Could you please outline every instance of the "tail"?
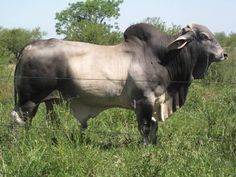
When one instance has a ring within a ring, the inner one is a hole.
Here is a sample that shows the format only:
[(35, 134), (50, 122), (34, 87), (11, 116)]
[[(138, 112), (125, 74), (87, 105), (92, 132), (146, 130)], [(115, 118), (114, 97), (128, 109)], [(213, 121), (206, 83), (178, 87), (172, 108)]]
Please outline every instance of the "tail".
[(15, 68), (14, 79), (14, 108), (16, 109), (17, 108), (18, 96), (16, 86), (16, 77), (15, 72), (16, 74), (16, 70)]
[(24, 49), (23, 47), (22, 49), (18, 54), (16, 58), (16, 64), (14, 74), (14, 109), (16, 109), (17, 111), (18, 107), (18, 95), (16, 85), (17, 75), (16, 75), (18, 64), (19, 66), (20, 59), (22, 55), (22, 53)]
[(18, 96), (16, 82), (17, 78), (16, 73), (17, 73), (17, 69), (20, 59), (22, 55), (22, 51), (23, 51), (22, 49), (21, 52), (17, 55), (16, 60), (16, 64), (14, 74), (14, 103), (15, 101), (14, 106), (14, 108), (12, 112), (11, 111), (12, 123), (11, 121), (10, 126), (14, 126), (15, 122), (16, 123), (20, 125), (24, 125), (25, 123), (20, 117), (19, 113), (18, 100)]

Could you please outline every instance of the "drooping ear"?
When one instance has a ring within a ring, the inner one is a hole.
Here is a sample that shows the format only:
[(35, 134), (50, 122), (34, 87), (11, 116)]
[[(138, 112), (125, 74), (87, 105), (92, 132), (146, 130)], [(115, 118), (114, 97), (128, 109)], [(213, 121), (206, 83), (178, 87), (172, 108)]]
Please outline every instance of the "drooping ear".
[(186, 44), (192, 40), (192, 38), (191, 33), (187, 32), (189, 33), (185, 33), (185, 34), (180, 36), (168, 45), (168, 49), (171, 50), (177, 50), (181, 49), (186, 46)]
[(181, 36), (179, 37), (168, 45), (168, 49), (171, 50), (178, 50), (183, 48), (188, 42), (188, 41), (185, 37)]
[(186, 27), (182, 29), (182, 33), (181, 36), (180, 36), (168, 45), (168, 49), (171, 50), (177, 50), (181, 49), (186, 46), (187, 43), (191, 41), (193, 37), (192, 36), (194, 33), (191, 25), (187, 25)]

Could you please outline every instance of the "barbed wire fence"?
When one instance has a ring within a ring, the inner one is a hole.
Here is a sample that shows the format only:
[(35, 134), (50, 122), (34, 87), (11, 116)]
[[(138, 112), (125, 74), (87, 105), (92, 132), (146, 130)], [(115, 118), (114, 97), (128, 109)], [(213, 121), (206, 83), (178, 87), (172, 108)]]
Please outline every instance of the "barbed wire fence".
[[(230, 142), (235, 143), (232, 137), (211, 137), (203, 136), (205, 137), (199, 136), (170, 136), (160, 135), (158, 140), (163, 140), (171, 142), (176, 141), (176, 137), (178, 140), (185, 141), (196, 142), (200, 142), (204, 144), (204, 142), (209, 143), (219, 143)], [(128, 144), (141, 141), (140, 140), (140, 135), (137, 130), (137, 133), (130, 132), (112, 131), (107, 130), (105, 131), (94, 130), (88, 129), (90, 130), (86, 130), (86, 132), (103, 136), (110, 136), (111, 138), (115, 136), (125, 136), (124, 140), (119, 144), (123, 145), (126, 143)], [(53, 135), (56, 132), (62, 132), (66, 134), (72, 134), (76, 132), (73, 130), (68, 129), (60, 127), (50, 126), (33, 126), (29, 129), (34, 129), (48, 131)], [(106, 81), (106, 79), (102, 79), (96, 78), (93, 79), (89, 78), (57, 78), (35, 77), (29, 77), (26, 76), (22, 77), (15, 77), (15, 79), (48, 79), (65, 80), (69, 80), (92, 81)], [(217, 86), (227, 85), (230, 86), (235, 87), (236, 83), (236, 80), (228, 81), (219, 81), (199, 80), (195, 80), (194, 83), (197, 84), (206, 84), (211, 85), (213, 84)], [(13, 84), (14, 75), (13, 77), (13, 74), (14, 70), (12, 70), (12, 71), (5, 75), (0, 77), (0, 81), (7, 81), (11, 80)], [(0, 170), (0, 176), (16, 176), (14, 175), (18, 173), (13, 171), (9, 172), (5, 172), (4, 170)], [(189, 82), (183, 81), (171, 81), (172, 83), (179, 84), (189, 84)], [(9, 130), (9, 124), (4, 123), (0, 123), (0, 127), (4, 128)], [(112, 79), (108, 81), (117, 82), (124, 82), (125, 80), (116, 79)], [(154, 81), (138, 80), (136, 81), (139, 82), (152, 82)], [(218, 156), (217, 152), (212, 152), (212, 156), (215, 153), (216, 158)], [(25, 127), (23, 127), (17, 126), (17, 128), (24, 129), (25, 131)], [(1, 136), (0, 134), (0, 140), (1, 138), (2, 134)], [(7, 151), (9, 149), (5, 149)], [(3, 148), (1, 151), (4, 150)]]
[[(124, 82), (127, 80), (112, 78), (109, 79), (105, 78), (95, 78), (97, 77), (91, 78), (79, 78), (61, 77), (48, 77), (42, 76), (44, 77), (38, 76), (33, 77), (31, 76), (13, 76), (15, 68), (16, 67), (11, 67), (10, 72), (8, 72), (8, 74), (1, 76), (0, 77), (0, 81), (3, 80), (8, 80), (12, 78), (12, 82), (14, 78), (15, 79), (45, 79), (64, 80), (69, 80), (88, 81), (109, 81), (120, 82)], [(194, 83), (211, 84), (221, 85), (224, 84), (232, 85), (236, 85), (236, 75), (232, 80), (228, 81), (217, 81), (219, 80), (212, 81), (203, 79), (199, 80), (194, 80)], [(191, 82), (187, 81), (170, 81), (170, 83), (179, 84), (188, 84)], [(135, 79), (136, 82), (157, 82), (155, 81), (140, 79)], [(0, 64), (0, 67), (4, 67), (7, 65), (5, 64)], [(236, 64), (234, 64), (229, 66), (234, 67), (236, 68)]]
[[(4, 75), (0, 77), (0, 81), (7, 81), (11, 80), (13, 84), (13, 79), (46, 79), (63, 80), (67, 80), (88, 81), (92, 81), (96, 82), (101, 81), (120, 82), (124, 82), (127, 80), (118, 79), (114, 79), (94, 78), (79, 78), (59, 77), (44, 77), (36, 76), (38, 77), (24, 76), (14, 76), (13, 77), (15, 68), (13, 66), (10, 71)], [(121, 132), (117, 131), (116, 132), (108, 131), (103, 131), (87, 130), (87, 132), (104, 135), (107, 136), (115, 136), (124, 135), (136, 139), (140, 137), (140, 134), (136, 133)], [(212, 84), (221, 86), (224, 85), (229, 85), (233, 87), (236, 85), (236, 77), (235, 80), (229, 81), (219, 81), (199, 80), (194, 80), (193, 83), (198, 84), (205, 84), (212, 85)], [(205, 138), (207, 137), (201, 137), (185, 136), (181, 136), (177, 138), (179, 138), (185, 140), (194, 141), (198, 140), (217, 141), (221, 141), (226, 140), (225, 137), (216, 137), (218, 138), (211, 137)], [(74, 133), (74, 131), (57, 127), (58, 128), (46, 127), (33, 126), (30, 128), (35, 129), (41, 130), (60, 131), (66, 133)], [(191, 82), (187, 81), (170, 81), (170, 83), (177, 84), (188, 84)], [(146, 83), (150, 82), (154, 82), (156, 81), (137, 79), (136, 82), (142, 82)], [(0, 122), (0, 127), (5, 128), (9, 128), (9, 124), (1, 124)], [(0, 64), (1, 67), (5, 67), (5, 64)], [(164, 136), (163, 136), (159, 138), (169, 138)], [(19, 128), (23, 128), (25, 127), (16, 126)]]

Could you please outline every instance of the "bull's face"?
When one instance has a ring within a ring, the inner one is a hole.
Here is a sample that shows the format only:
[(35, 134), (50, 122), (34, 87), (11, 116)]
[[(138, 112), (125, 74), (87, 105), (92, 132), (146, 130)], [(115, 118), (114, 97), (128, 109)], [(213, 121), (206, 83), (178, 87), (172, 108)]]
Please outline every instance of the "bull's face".
[(191, 25), (191, 28), (195, 34), (196, 41), (198, 41), (202, 49), (202, 52), (207, 56), (209, 56), (210, 62), (213, 62), (222, 61), (226, 59), (227, 59), (227, 55), (217, 41), (214, 36), (205, 26), (199, 25), (193, 24), (195, 25)]
[(199, 79), (203, 77), (207, 69), (212, 62), (216, 62), (225, 60), (227, 59), (227, 55), (217, 41), (212, 33), (207, 27), (201, 25), (195, 24), (191, 24), (193, 25), (188, 25), (184, 28), (183, 28), (180, 36), (169, 45), (169, 49), (172, 50), (181, 49), (185, 47), (188, 43), (192, 43), (194, 48), (196, 48), (196, 50), (192, 50), (192, 51), (197, 53), (197, 59), (194, 64), (193, 72), (193, 76), (195, 79)]

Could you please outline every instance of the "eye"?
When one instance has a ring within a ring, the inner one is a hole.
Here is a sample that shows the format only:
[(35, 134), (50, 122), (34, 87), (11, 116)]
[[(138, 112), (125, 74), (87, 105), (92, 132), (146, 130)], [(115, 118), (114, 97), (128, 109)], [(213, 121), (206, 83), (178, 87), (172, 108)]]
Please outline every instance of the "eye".
[(200, 35), (200, 39), (203, 40), (210, 40), (209, 36), (205, 33), (201, 33)]

